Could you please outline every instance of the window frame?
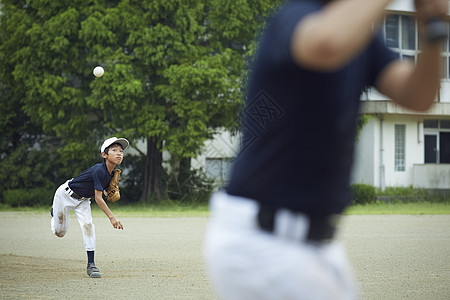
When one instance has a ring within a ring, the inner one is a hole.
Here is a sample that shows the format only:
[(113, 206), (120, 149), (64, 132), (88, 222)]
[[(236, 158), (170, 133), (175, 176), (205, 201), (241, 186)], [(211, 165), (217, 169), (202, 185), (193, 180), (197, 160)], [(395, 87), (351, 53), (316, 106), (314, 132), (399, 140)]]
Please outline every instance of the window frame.
[[(397, 20), (396, 28), (397, 30), (396, 36), (398, 39), (396, 42), (397, 47), (388, 46), (391, 50), (399, 54), (401, 60), (414, 58), (412, 59), (416, 63), (418, 58), (421, 53), (422, 45), (422, 39), (418, 26), (417, 18), (412, 14), (401, 13), (395, 12), (387, 12), (381, 24), (381, 30), (385, 43), (387, 43), (387, 22), (386, 20), (392, 16), (396, 16)], [(450, 39), (447, 39), (447, 42), (443, 42), (441, 51), (442, 63), (443, 67), (442, 69), (441, 80), (450, 81)], [(404, 27), (405, 21), (403, 21), (407, 18), (413, 18), (414, 22), (414, 49), (408, 49), (402, 45), (404, 41), (403, 36), (405, 32)], [(449, 25), (447, 25), (447, 32), (449, 29)]]
[(394, 171), (399, 172), (404, 172), (406, 169), (406, 125), (404, 124), (395, 124), (394, 127)]

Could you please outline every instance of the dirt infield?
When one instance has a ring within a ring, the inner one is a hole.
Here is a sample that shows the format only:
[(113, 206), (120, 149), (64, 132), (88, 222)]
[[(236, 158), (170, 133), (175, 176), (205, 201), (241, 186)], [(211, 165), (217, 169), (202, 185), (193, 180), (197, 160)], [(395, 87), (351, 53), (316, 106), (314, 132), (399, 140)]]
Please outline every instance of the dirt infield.
[[(107, 298), (122, 299), (216, 299), (205, 275), (201, 247), (208, 218), (121, 218), (125, 231), (114, 231), (105, 217), (94, 217), (97, 236), (96, 262), (102, 273), (102, 279), (89, 279), (85, 272), (86, 254), (83, 248), (80, 229), (75, 216), (71, 215), (69, 232), (62, 240), (51, 235), (50, 228), (50, 217), (46, 214), (18, 212), (0, 212), (0, 299), (103, 299)], [(360, 286), (362, 299), (450, 299), (450, 215), (422, 216), (390, 216), (348, 216), (343, 220), (338, 238), (345, 246)]]

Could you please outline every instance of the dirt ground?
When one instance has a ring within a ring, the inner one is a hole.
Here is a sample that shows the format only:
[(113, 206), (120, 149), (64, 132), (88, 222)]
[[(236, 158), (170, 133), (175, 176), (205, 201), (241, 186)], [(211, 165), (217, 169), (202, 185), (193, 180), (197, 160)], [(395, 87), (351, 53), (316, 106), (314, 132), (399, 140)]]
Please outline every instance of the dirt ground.
[[(106, 217), (95, 217), (97, 241), (96, 262), (102, 274), (101, 279), (91, 279), (85, 274), (86, 254), (83, 248), (80, 228), (75, 216), (71, 213), (70, 228), (66, 236), (60, 239), (50, 233), (50, 218), (48, 214), (24, 212), (0, 212), (0, 299), (106, 299), (216, 299), (205, 274), (202, 253), (202, 242), (208, 218), (120, 218), (125, 227), (124, 231), (113, 230)], [(450, 299), (450, 215), (416, 216), (387, 215), (383, 216), (348, 216), (344, 218), (338, 238), (346, 248), (360, 287), (362, 299)]]

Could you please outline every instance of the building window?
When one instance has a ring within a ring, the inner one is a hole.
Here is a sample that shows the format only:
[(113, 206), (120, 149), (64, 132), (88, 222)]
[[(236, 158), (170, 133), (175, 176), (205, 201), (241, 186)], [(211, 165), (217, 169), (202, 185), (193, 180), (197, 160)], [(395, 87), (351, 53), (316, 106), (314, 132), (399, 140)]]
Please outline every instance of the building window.
[(405, 171), (405, 134), (406, 128), (405, 130), (405, 125), (395, 125), (395, 171)]
[(399, 48), (399, 15), (394, 15), (390, 14), (385, 17), (384, 32), (385, 42), (388, 47), (395, 48)]
[(424, 163), (432, 163), (439, 164), (450, 163), (450, 120), (424, 120), (424, 133), (425, 137), (424, 139), (425, 143), (424, 156)]
[[(417, 61), (417, 59), (420, 54), (422, 47), (421, 37), (417, 25), (416, 16), (403, 14), (386, 14), (382, 27), (382, 32), (386, 45), (395, 52), (399, 53), (401, 59), (408, 59), (413, 61)], [(450, 68), (449, 60), (450, 54), (450, 39), (447, 39), (447, 41), (442, 43), (442, 65), (443, 65), (441, 77), (444, 78), (449, 78)]]
[(229, 158), (206, 158), (205, 167), (205, 172), (207, 177), (213, 179), (222, 181), (226, 181), (228, 179), (228, 175), (231, 168), (232, 162), (233, 161)]
[(402, 22), (401, 26), (402, 34), (401, 33), (402, 39), (402, 49), (409, 50), (416, 50), (416, 30), (415, 19), (413, 16), (409, 16), (403, 15), (401, 18)]
[(388, 14), (385, 18), (384, 24), (382, 28), (382, 32), (387, 46), (391, 48), (395, 52), (399, 53), (401, 59), (408, 59), (415, 61), (417, 57), (418, 53), (418, 40), (416, 22), (415, 17), (410, 15)]

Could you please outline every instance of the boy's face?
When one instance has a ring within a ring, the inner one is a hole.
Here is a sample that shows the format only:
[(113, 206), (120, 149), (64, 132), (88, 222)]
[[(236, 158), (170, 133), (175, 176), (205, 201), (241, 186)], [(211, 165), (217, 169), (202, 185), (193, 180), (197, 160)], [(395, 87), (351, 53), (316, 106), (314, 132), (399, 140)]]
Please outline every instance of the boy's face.
[(117, 144), (112, 144), (114, 145), (109, 146), (107, 151), (107, 155), (106, 153), (102, 153), (102, 157), (114, 164), (117, 165), (118, 165), (122, 162), (123, 158), (123, 153), (124, 151), (121, 145)]

